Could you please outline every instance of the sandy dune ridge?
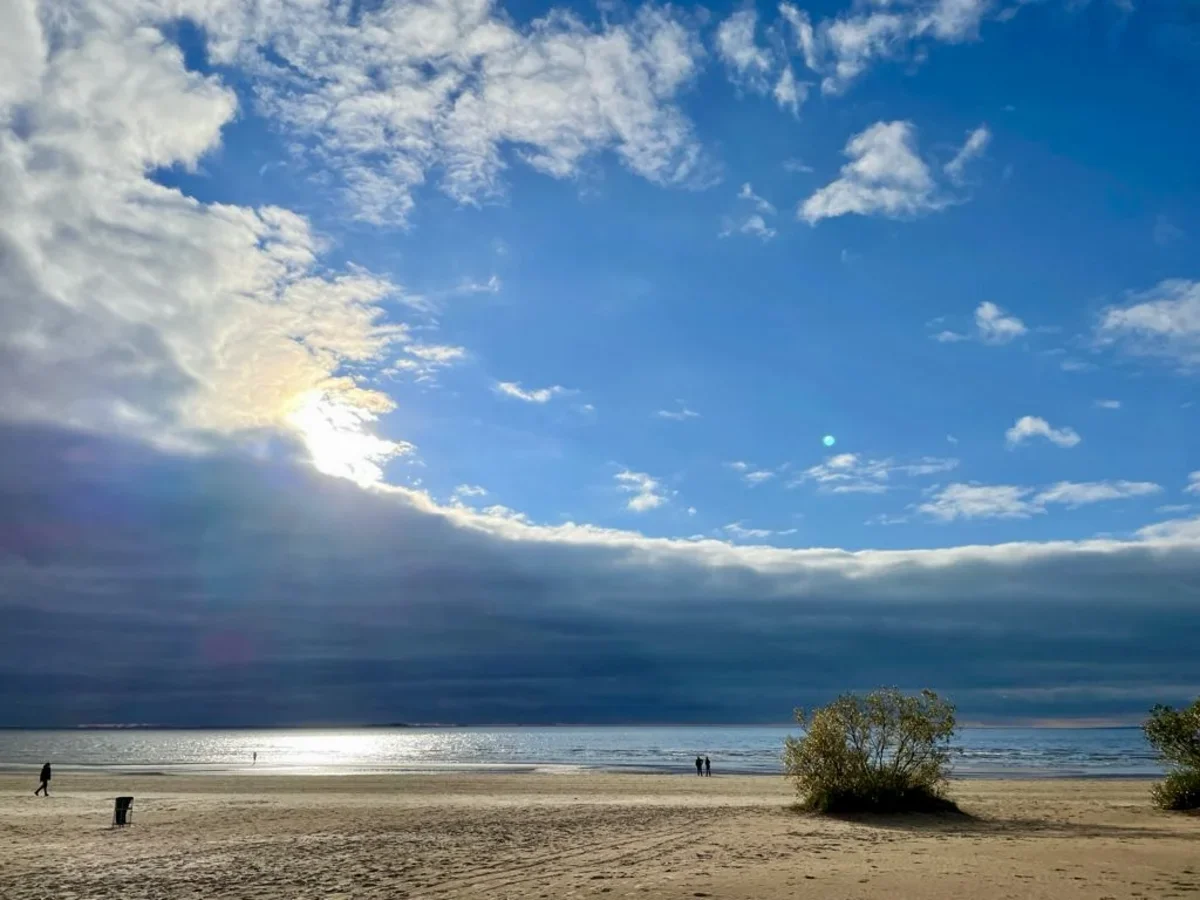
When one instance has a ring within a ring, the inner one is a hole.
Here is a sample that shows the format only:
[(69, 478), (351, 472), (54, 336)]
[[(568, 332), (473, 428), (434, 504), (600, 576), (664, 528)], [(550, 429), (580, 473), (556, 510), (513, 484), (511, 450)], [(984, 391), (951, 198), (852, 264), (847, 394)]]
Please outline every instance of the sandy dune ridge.
[[(0, 826), (0, 898), (409, 898), (718, 898), (867, 900), (877, 898), (1045, 898), (1054, 900), (1200, 897), (1200, 817), (1158, 812), (1149, 806), (1146, 781), (958, 781), (951, 791), (974, 819), (829, 820), (795, 813), (789, 786), (779, 777), (642, 775), (453, 775), (310, 777), (244, 775), (196, 777), (56, 776), (50, 800), (33, 797), (30, 778), (0, 776), (5, 815)], [(113, 795), (135, 795), (135, 827), (109, 830)]]

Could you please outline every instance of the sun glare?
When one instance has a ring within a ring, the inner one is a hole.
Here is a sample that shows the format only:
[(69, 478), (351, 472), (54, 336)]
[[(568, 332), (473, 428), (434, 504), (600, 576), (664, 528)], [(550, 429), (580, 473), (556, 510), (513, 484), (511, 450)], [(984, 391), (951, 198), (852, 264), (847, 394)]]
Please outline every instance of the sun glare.
[(287, 420), (299, 431), (311, 456), (314, 467), (328, 475), (349, 479), (364, 487), (377, 483), (382, 479), (382, 463), (400, 451), (401, 445), (369, 433), (368, 428), (377, 417), (370, 411), (331, 397), (326, 392), (313, 392)]

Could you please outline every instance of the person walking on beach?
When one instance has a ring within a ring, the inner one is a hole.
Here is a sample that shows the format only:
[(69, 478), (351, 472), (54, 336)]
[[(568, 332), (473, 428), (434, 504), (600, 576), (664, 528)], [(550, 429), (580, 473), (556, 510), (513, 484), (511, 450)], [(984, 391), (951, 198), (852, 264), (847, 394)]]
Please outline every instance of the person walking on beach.
[(42, 794), (48, 798), (48, 786), (52, 776), (51, 766), (48, 761), (42, 767), (39, 778), (40, 782), (39, 786), (35, 791), (35, 796)]
[(698, 777), (703, 775), (702, 769), (703, 763), (702, 758), (698, 755), (695, 760), (695, 765)]
[(252, 755), (252, 765), (255, 765), (257, 760), (257, 753), (255, 750)]
[(711, 777), (711, 762), (707, 754), (704, 758), (704, 763), (705, 773), (706, 777)]

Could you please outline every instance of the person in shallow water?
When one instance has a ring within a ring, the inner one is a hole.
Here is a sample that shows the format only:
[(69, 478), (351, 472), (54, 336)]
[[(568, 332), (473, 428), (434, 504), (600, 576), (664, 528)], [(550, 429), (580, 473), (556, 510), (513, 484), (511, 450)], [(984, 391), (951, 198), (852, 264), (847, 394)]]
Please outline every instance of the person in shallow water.
[(48, 761), (42, 767), (39, 778), (40, 782), (39, 786), (35, 791), (35, 797), (40, 793), (48, 798), (48, 786), (52, 776), (51, 766)]
[(711, 761), (707, 755), (704, 758), (705, 777), (711, 777)]
[(703, 761), (701, 757), (697, 756), (695, 760), (696, 771), (698, 776), (702, 776), (703, 772), (702, 771)]

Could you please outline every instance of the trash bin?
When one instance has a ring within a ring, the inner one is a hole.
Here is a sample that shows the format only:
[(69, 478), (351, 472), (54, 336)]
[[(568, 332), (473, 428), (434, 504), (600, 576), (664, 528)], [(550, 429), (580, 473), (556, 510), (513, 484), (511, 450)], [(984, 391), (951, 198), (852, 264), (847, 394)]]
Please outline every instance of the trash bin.
[(131, 796), (125, 796), (115, 798), (113, 817), (113, 827), (123, 827), (131, 823), (132, 819), (132, 807), (134, 798)]

